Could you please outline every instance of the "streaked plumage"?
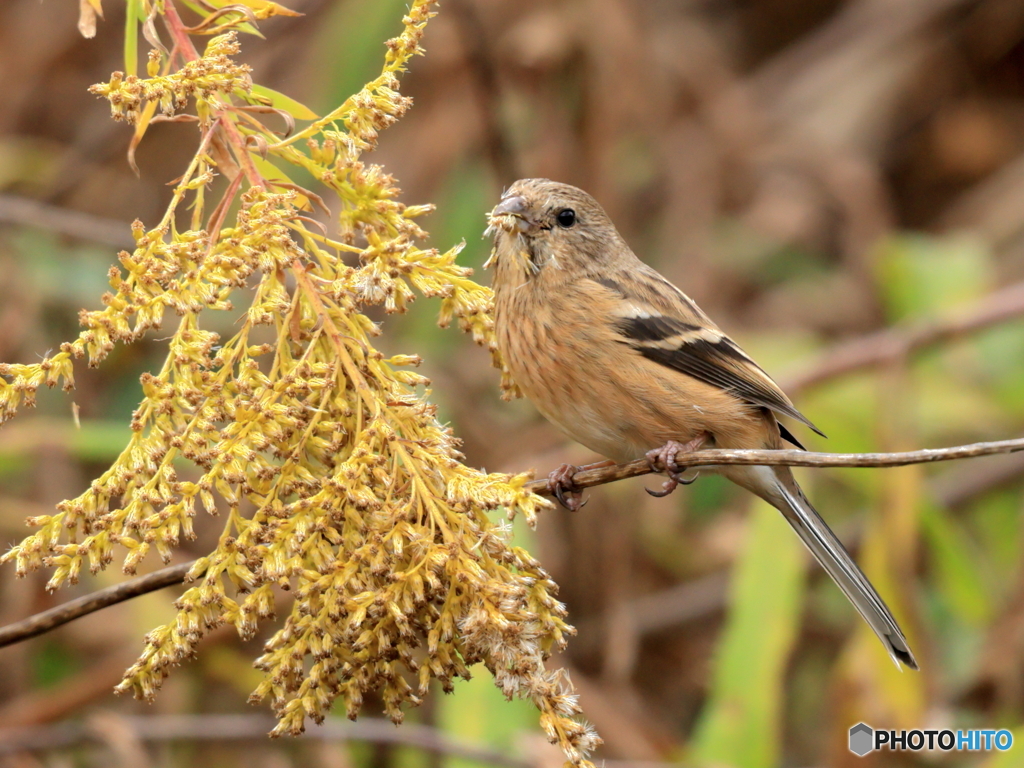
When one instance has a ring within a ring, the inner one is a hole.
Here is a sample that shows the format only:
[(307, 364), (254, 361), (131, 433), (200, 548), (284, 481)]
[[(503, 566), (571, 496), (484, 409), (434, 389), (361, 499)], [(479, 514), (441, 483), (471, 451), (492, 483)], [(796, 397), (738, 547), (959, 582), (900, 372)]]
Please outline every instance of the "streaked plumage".
[[(493, 256), (497, 340), (520, 389), (552, 423), (585, 446), (617, 462), (638, 459), (672, 441), (724, 448), (780, 448), (784, 439), (800, 445), (775, 416), (790, 417), (818, 431), (763, 370), (728, 337), (686, 295), (635, 256), (598, 203), (579, 188), (543, 179), (525, 179), (512, 184), (489, 218), (495, 241)], [(883, 642), (893, 659), (916, 669), (916, 662), (902, 633), (884, 602), (803, 494), (788, 468), (731, 466), (712, 469), (775, 505)]]

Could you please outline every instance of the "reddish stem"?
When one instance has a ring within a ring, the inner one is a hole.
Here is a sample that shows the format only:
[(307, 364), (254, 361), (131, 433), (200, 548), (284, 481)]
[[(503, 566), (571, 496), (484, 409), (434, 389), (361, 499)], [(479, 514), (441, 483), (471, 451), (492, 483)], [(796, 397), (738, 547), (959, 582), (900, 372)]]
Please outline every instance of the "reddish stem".
[(198, 59), (199, 55), (193, 44), (172, 0), (164, 0), (164, 13), (165, 23), (170, 33), (175, 40), (175, 44), (184, 58), (189, 61)]
[[(226, 139), (232, 146), (248, 181), (251, 185), (266, 189), (267, 184), (252, 162), (244, 140), (231, 118), (225, 114), (226, 110), (219, 110), (218, 119)], [(182, 21), (172, 0), (164, 0), (164, 17), (166, 26), (175, 42), (175, 46), (185, 59), (190, 61), (198, 59), (199, 55), (191, 40), (188, 29)]]
[(268, 185), (266, 181), (255, 167), (250, 156), (250, 151), (236, 125), (233, 119), (223, 110), (221, 114), (221, 126), (228, 141), (235, 148), (235, 153), (243, 169), (247, 179), (251, 185), (266, 189)]
[(211, 221), (209, 229), (209, 242), (212, 244), (217, 242), (226, 214), (240, 187), (242, 178), (242, 174), (238, 174), (231, 181), (229, 186), (214, 212)]

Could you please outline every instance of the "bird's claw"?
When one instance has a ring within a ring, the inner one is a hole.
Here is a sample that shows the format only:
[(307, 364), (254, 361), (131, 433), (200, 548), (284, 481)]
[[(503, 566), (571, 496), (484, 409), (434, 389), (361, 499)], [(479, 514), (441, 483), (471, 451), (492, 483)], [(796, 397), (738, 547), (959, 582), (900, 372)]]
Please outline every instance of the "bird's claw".
[(699, 476), (699, 471), (692, 477), (687, 479), (683, 477), (676, 460), (679, 454), (696, 451), (703, 447), (709, 438), (708, 433), (703, 433), (684, 444), (671, 440), (661, 447), (647, 452), (646, 457), (651, 466), (652, 470), (666, 473), (669, 479), (664, 482), (661, 490), (653, 490), (645, 488), (646, 492), (652, 496), (660, 498), (669, 495), (680, 485), (691, 485)]
[(699, 471), (694, 476), (688, 479), (676, 474), (672, 474), (662, 485), (662, 489), (658, 491), (649, 489), (645, 487), (645, 491), (651, 496), (659, 498), (664, 497), (670, 494), (680, 485), (689, 485), (695, 482), (699, 476)]
[(548, 479), (548, 487), (560, 504), (569, 511), (578, 511), (588, 503), (589, 499), (582, 499), (582, 493), (574, 484), (572, 478), (580, 468), (570, 464), (563, 464), (557, 469), (550, 473)]

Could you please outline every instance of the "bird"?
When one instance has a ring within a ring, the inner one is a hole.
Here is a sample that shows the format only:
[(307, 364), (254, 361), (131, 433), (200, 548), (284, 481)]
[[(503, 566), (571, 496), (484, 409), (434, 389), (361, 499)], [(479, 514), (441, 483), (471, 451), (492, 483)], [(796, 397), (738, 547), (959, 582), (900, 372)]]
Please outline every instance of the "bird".
[[(527, 178), (511, 184), (488, 215), (487, 236), (493, 236), (493, 249), (485, 267), (493, 269), (495, 340), (516, 385), (545, 418), (574, 440), (606, 458), (603, 465), (646, 458), (653, 470), (668, 477), (661, 490), (647, 492), (660, 497), (697, 478), (686, 478), (675, 462), (679, 454), (704, 448), (779, 449), (785, 441), (804, 448), (779, 417), (792, 419), (822, 434), (760, 366), (729, 337), (687, 295), (635, 255), (600, 204), (583, 189), (549, 179)], [(894, 663), (916, 670), (919, 666), (903, 633), (887, 605), (801, 489), (789, 467), (734, 466), (707, 467), (763, 499), (778, 510), (881, 641)], [(571, 479), (578, 467), (563, 465), (548, 477), (550, 490), (564, 506), (574, 510), (583, 505)]]

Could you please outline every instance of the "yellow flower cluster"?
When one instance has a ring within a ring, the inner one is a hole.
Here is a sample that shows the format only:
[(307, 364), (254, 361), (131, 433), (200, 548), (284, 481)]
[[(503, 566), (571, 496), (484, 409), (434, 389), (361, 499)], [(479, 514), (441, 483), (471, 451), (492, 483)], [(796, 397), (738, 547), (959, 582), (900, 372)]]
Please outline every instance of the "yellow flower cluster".
[[(487, 474), (463, 464), (458, 442), (417, 388), (429, 382), (414, 371), (416, 355), (383, 356), (371, 343), (380, 330), (363, 312), (369, 304), (400, 313), (417, 294), (441, 298), (441, 325), (456, 320), (497, 358), (491, 317), (492, 295), (455, 262), (460, 246), (443, 253), (416, 245), (425, 234), (414, 221), (430, 207), (403, 205), (392, 177), (359, 158), (407, 107), (395, 76), (418, 49), (434, 0), (414, 0), (399, 37), (389, 42), (384, 73), (334, 112), (284, 141), (230, 105), (231, 94), (248, 82), (248, 70), (227, 58), (238, 49), (232, 32), (213, 39), (204, 54), (167, 77), (138, 82), (118, 77), (94, 90), (108, 97), (116, 113), (132, 119), (146, 100), (181, 106), (186, 95), (226, 100), (202, 125), (203, 144), (180, 181), (163, 222), (149, 231), (135, 223), (136, 250), (121, 254), (101, 311), (83, 312), (81, 336), (38, 365), (0, 367), (0, 417), (7, 418), (43, 384), (73, 386), (71, 360), (84, 356), (97, 365), (117, 342), (129, 342), (162, 323), (167, 307), (179, 316), (162, 369), (142, 377), (143, 400), (132, 418), (132, 437), (121, 455), (83, 494), (28, 522), (39, 529), (0, 558), (15, 562), (19, 576), (44, 565), (54, 569), (48, 588), (75, 581), (86, 561), (93, 572), (112, 562), (120, 546), (124, 571), (132, 574), (152, 549), (168, 562), (181, 537), (191, 538), (197, 508), (226, 518), (217, 547), (192, 567), (174, 620), (148, 634), (144, 651), (118, 688), (150, 700), (172, 667), (194, 653), (198, 640), (211, 628), (229, 622), (247, 639), (274, 611), (278, 591), (291, 592), (287, 617), (256, 663), (266, 676), (252, 697), (271, 700), (280, 720), (273, 734), (300, 733), (307, 717), (319, 723), (338, 698), (351, 718), (359, 713), (366, 692), (380, 690), (388, 716), (397, 723), (437, 679), (445, 690), (482, 662), (506, 695), (529, 698), (540, 710), (542, 728), (576, 765), (599, 743), (562, 675), (545, 669), (545, 661), (571, 634), (555, 585), (536, 560), (509, 541), (509, 526), (488, 516), (498, 508), (533, 522), (549, 502), (525, 490), (526, 475)], [(291, 181), (281, 166), (302, 166), (338, 197), (340, 236), (332, 240), (303, 214), (309, 200), (321, 198)], [(216, 171), (235, 178), (202, 227), (178, 233), (174, 210), (187, 199), (200, 216), (206, 187)], [(231, 310), (230, 293), (247, 299), (236, 335), (225, 341), (199, 325), (203, 310)], [(234, 155), (232, 164), (205, 151), (215, 133)], [(242, 202), (232, 221), (223, 218), (236, 193)]]
[[(109, 82), (91, 86), (90, 92), (108, 99), (113, 119), (136, 123), (147, 102), (156, 102), (165, 115), (171, 115), (185, 108), (190, 96), (202, 104), (217, 96), (225, 97), (238, 90), (248, 93), (252, 86), (249, 65), (235, 63), (230, 57), (240, 50), (235, 31), (211, 38), (202, 57), (184, 64), (180, 71), (166, 76), (155, 76), (145, 79), (115, 71)], [(159, 63), (159, 55), (150, 58), (152, 75)]]

